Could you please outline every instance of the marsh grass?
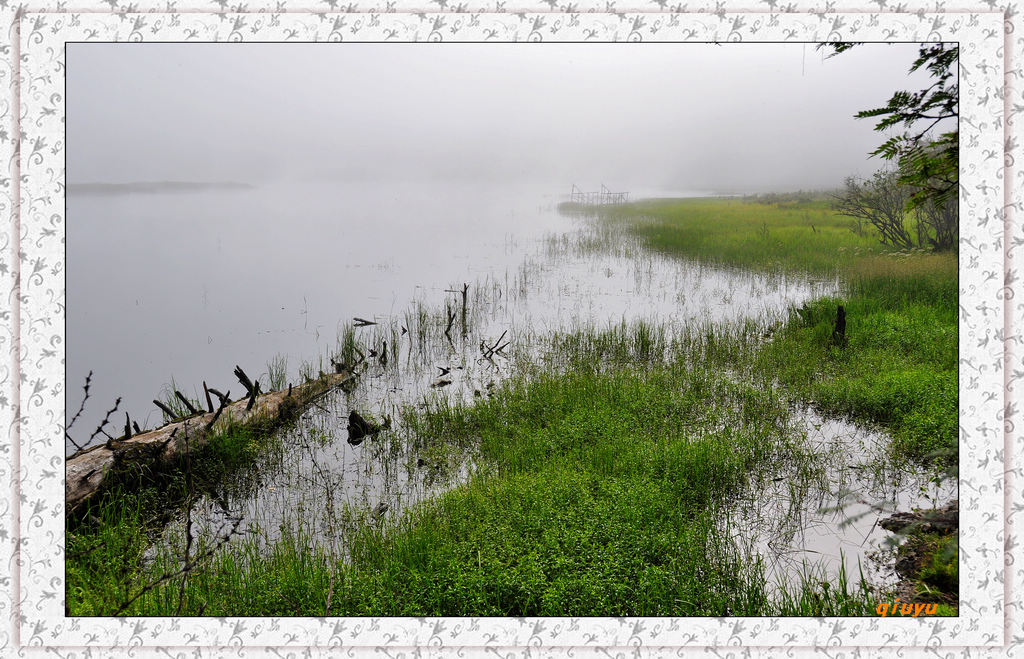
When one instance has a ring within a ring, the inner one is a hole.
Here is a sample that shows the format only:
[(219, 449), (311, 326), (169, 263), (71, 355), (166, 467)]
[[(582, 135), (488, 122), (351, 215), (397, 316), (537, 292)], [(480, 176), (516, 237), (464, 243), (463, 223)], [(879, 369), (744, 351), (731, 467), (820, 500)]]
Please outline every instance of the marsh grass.
[(640, 237), (648, 247), (668, 254), (681, 255), (708, 263), (752, 268), (768, 271), (803, 270), (818, 274), (831, 274), (866, 255), (889, 252), (871, 236), (858, 236), (852, 231), (849, 219), (832, 213), (827, 201), (815, 200), (785, 204), (760, 204), (731, 199), (700, 199), (654, 200), (611, 207), (599, 213), (603, 219), (626, 227)]
[[(898, 252), (881, 244), (869, 229), (853, 231), (849, 219), (832, 213), (827, 201), (801, 198), (769, 204), (731, 199), (653, 200), (589, 211), (602, 222), (629, 231), (654, 250), (723, 265), (775, 272), (801, 272), (840, 277), (845, 284), (843, 295), (819, 299), (792, 310), (788, 321), (754, 357), (745, 349), (726, 356), (740, 366), (769, 373), (826, 412), (844, 415), (865, 423), (880, 423), (893, 433), (893, 456), (948, 467), (956, 464), (958, 429), (958, 284), (956, 255), (950, 253)], [(831, 339), (838, 305), (846, 309), (848, 346), (839, 347)]]
[[(803, 445), (785, 398), (763, 383), (756, 386), (725, 377), (714, 367), (681, 358), (663, 343), (664, 330), (644, 323), (612, 329), (603, 337), (561, 337), (552, 344), (561, 364), (573, 364), (580, 346), (595, 344), (614, 359), (601, 369), (538, 370), (531, 379), (511, 378), (471, 405), (440, 398), (415, 414), (406, 426), (406, 439), (432, 460), (475, 460), (475, 475), (469, 481), (386, 522), (368, 515), (351, 521), (344, 551), (332, 553), (303, 524), (291, 525), (272, 546), (259, 550), (247, 539), (190, 575), (181, 600), (173, 583), (157, 588), (138, 601), (135, 611), (155, 615), (203, 611), (204, 615), (305, 615), (472, 616), (541, 615), (762, 615), (785, 612), (813, 615), (871, 605), (868, 594), (834, 586), (814, 599), (803, 590), (787, 599), (766, 592), (761, 564), (742, 555), (720, 523), (722, 507), (754, 478), (782, 463), (813, 465), (818, 458)], [(626, 366), (637, 355), (649, 360), (641, 371)]]
[(276, 355), (267, 365), (267, 371), (265, 381), (267, 387), (266, 391), (277, 391), (285, 389), (288, 383), (288, 360), (286, 355)]
[(185, 392), (181, 391), (173, 377), (172, 377), (169, 384), (166, 384), (160, 392), (158, 398), (165, 406), (173, 412), (175, 416), (171, 419), (167, 418), (166, 412), (161, 412), (164, 424), (174, 419), (187, 417), (193, 414), (178, 397), (174, 392), (179, 392), (188, 399), (191, 404), (197, 409), (202, 410), (206, 410), (206, 402), (201, 402), (196, 398), (187, 396)]
[[(280, 460), (281, 446), (273, 441), (274, 421), (267, 420), (246, 426), (232, 425), (210, 438), (204, 446), (182, 457), (171, 467), (158, 473), (145, 470), (127, 469), (111, 477), (111, 483), (80, 509), (67, 517), (66, 606), (72, 616), (110, 615), (161, 575), (167, 561), (154, 561), (146, 556), (169, 522), (182, 514), (197, 499), (204, 496), (217, 500), (233, 499), (245, 496), (259, 481), (259, 472), (251, 469), (254, 464)], [(153, 590), (165, 599), (173, 597), (170, 590)], [(125, 612), (137, 611), (146, 604), (144, 599)], [(213, 543), (217, 538), (205, 538), (192, 552), (200, 551), (202, 542)], [(179, 588), (176, 580), (171, 591)]]
[[(473, 475), (443, 494), (391, 512), (376, 512), (369, 490), (340, 505), (325, 489), (332, 480), (313, 476), (298, 505), (242, 538), (192, 571), (186, 582), (161, 584), (138, 599), (127, 612), (140, 615), (376, 615), (380, 616), (671, 615), (870, 615), (877, 600), (863, 579), (826, 578), (809, 567), (803, 580), (768, 589), (762, 561), (740, 550), (724, 517), (739, 494), (780, 473), (788, 476), (794, 516), (831, 456), (810, 446), (794, 420), (795, 397), (831, 410), (889, 426), (909, 454), (945, 445), (947, 428), (921, 425), (947, 422), (948, 365), (955, 369), (955, 311), (945, 310), (948, 265), (921, 256), (895, 257), (816, 201), (793, 201), (774, 206), (723, 199), (647, 202), (608, 210), (586, 243), (548, 242), (548, 250), (610, 250), (638, 257), (644, 247), (733, 267), (844, 278), (846, 293), (792, 310), (789, 319), (726, 323), (696, 322), (681, 330), (653, 320), (578, 327), (548, 335), (527, 327), (509, 327), (512, 344), (500, 365), (478, 362), (481, 386), (469, 401), (442, 390), (404, 407), (389, 441), (366, 440), (362, 448), (385, 473), (400, 459), (442, 480), (461, 470)], [(512, 277), (488, 279), (471, 285), (466, 324), (444, 335), (451, 311), (418, 299), (400, 319), (360, 328), (342, 324), (334, 350), (299, 369), (311, 380), (332, 361), (366, 364), (358, 395), (386, 390), (399, 371), (435, 375), (439, 355), (452, 367), (467, 346), (490, 345), (500, 334), (488, 320), (507, 313), (513, 302), (529, 297), (542, 265), (528, 261)], [(140, 558), (156, 527), (143, 517), (152, 500), (127, 497), (103, 511), (110, 521), (76, 527), (74, 541), (109, 562), (117, 549), (129, 558), (114, 568), (90, 563), (68, 579), (76, 610), (110, 614), (128, 591), (103, 587), (119, 579), (137, 589), (180, 561), (181, 537), (147, 561)], [(849, 309), (848, 346), (842, 350), (828, 341), (837, 303)], [(637, 287), (652, 285), (654, 270), (637, 267)], [(236, 444), (240, 465), (262, 443)], [(370, 352), (387, 344), (389, 362), (372, 364)], [(927, 393), (939, 415), (919, 405)], [(907, 315), (916, 304), (933, 316)], [(101, 539), (99, 534), (116, 531), (117, 541)]]
[[(850, 293), (842, 298), (823, 298), (796, 310), (785, 328), (758, 357), (760, 367), (776, 372), (780, 379), (829, 412), (884, 425), (892, 432), (894, 454), (923, 463), (956, 464), (958, 432), (958, 353), (956, 260), (951, 255), (872, 258), (851, 268)], [(839, 348), (830, 341), (837, 306), (841, 304), (846, 308), (848, 346)], [(804, 357), (798, 361), (791, 357), (796, 353)]]
[(829, 574), (812, 565), (806, 566), (800, 578), (800, 583), (798, 587), (780, 584), (774, 602), (778, 615), (784, 616), (813, 617), (866, 616), (875, 614), (875, 605), (878, 599), (878, 594), (868, 583), (861, 569), (855, 581), (851, 581), (845, 565), (845, 561), (840, 560), (840, 567), (837, 574)]
[(899, 310), (909, 304), (925, 305), (951, 309), (955, 309), (958, 302), (958, 264), (954, 254), (947, 253), (935, 254), (919, 252), (911, 253), (900, 252), (894, 255), (863, 258), (848, 266), (845, 272), (852, 293), (867, 298), (882, 308)]

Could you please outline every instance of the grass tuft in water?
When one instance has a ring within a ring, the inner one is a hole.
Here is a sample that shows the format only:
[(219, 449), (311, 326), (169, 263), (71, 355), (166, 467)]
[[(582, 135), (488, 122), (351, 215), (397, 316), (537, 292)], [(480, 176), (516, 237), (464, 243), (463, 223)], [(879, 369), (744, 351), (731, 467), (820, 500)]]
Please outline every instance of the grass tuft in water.
[(266, 383), (268, 387), (265, 391), (278, 391), (287, 388), (288, 361), (287, 356), (278, 354), (267, 365)]

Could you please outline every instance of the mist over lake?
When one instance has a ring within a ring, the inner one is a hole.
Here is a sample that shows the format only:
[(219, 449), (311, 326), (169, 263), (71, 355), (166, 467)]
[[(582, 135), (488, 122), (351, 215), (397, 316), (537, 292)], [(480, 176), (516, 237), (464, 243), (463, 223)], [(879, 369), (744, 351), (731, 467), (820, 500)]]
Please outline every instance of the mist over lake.
[[(957, 230), (955, 198), (881, 224), (857, 205), (879, 185), (910, 195), (903, 173), (879, 173), (869, 154), (885, 136), (855, 114), (885, 103), (895, 89), (925, 87), (933, 69), (908, 72), (919, 44), (818, 47), (813, 44), (348, 44), (73, 44), (68, 45), (65, 481), (68, 610), (75, 615), (346, 616), (872, 616), (879, 596), (913, 591), (941, 602), (940, 615), (956, 615), (957, 456)], [(942, 537), (918, 539), (915, 574), (889, 548), (892, 530), (919, 523), (925, 507)], [(956, 47), (939, 44), (931, 55), (950, 67)]]
[[(554, 209), (569, 192), (540, 187), (468, 186), (464, 184), (383, 182), (375, 183), (284, 183), (234, 188), (167, 190), (73, 190), (68, 197), (68, 242), (74, 246), (68, 260), (68, 414), (73, 416), (81, 400), (81, 386), (90, 370), (92, 402), (77, 425), (92, 432), (117, 397), (133, 418), (150, 427), (161, 418), (152, 400), (168, 392), (172, 379), (182, 392), (201, 399), (203, 381), (224, 391), (230, 389), (231, 371), (238, 363), (258, 377), (276, 355), (288, 358), (294, 379), (299, 363), (321, 359), (338, 342), (340, 328), (353, 318), (400, 318), (414, 301), (443, 306), (451, 288), (487, 279), (511, 285), (530, 256), (536, 258), (544, 239), (572, 233), (577, 224)], [(689, 304), (651, 302), (650, 291), (636, 281), (613, 278), (595, 261), (581, 270), (580, 263), (593, 259), (555, 258), (528, 287), (532, 298), (517, 309), (519, 325), (538, 315), (548, 330), (591, 322), (602, 324), (637, 318), (724, 318), (775, 310), (807, 294), (806, 289), (776, 290), (755, 302), (746, 294), (726, 302), (721, 295), (702, 304), (699, 290), (679, 290), (692, 298)]]

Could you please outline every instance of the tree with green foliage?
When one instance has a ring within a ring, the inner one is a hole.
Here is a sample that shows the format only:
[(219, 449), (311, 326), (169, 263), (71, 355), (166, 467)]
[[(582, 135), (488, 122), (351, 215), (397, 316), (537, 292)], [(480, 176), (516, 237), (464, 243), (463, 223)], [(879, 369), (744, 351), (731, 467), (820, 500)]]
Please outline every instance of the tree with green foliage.
[(932, 198), (926, 199), (915, 208), (908, 210), (911, 188), (903, 183), (899, 170), (884, 169), (875, 173), (871, 179), (861, 181), (852, 177), (846, 178), (844, 190), (834, 198), (833, 207), (839, 214), (868, 222), (878, 231), (881, 241), (901, 249), (928, 248), (938, 251), (954, 248), (958, 234), (956, 196), (942, 201)]
[(908, 188), (900, 183), (896, 172), (889, 170), (882, 170), (875, 173), (871, 179), (861, 182), (853, 177), (846, 178), (844, 190), (834, 199), (833, 207), (839, 214), (861, 220), (865, 220), (877, 230), (883, 243), (890, 244), (901, 249), (912, 249), (915, 245), (912, 236), (907, 228), (906, 211), (909, 194)]
[[(958, 234), (958, 220), (957, 211), (959, 134), (957, 125), (959, 92), (957, 71), (959, 50), (958, 44), (940, 43), (921, 44), (918, 57), (910, 67), (911, 74), (923, 68), (931, 74), (932, 83), (920, 91), (896, 91), (885, 106), (858, 112), (855, 118), (880, 118), (874, 130), (885, 131), (902, 125), (905, 132), (890, 137), (869, 155), (897, 162), (897, 181), (909, 189), (906, 205), (908, 210), (918, 215), (918, 244), (923, 247), (926, 242), (937, 250), (955, 247)], [(835, 55), (858, 45), (853, 43), (829, 43)], [(934, 129), (948, 127), (952, 121), (951, 129), (934, 137)]]

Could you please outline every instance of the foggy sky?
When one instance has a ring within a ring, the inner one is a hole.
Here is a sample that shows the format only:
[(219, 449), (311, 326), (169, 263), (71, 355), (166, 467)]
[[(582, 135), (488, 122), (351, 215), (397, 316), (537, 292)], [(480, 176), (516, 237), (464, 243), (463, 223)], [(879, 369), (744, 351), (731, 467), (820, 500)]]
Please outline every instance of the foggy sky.
[(575, 182), (584, 188), (704, 190), (726, 192), (836, 187), (850, 174), (867, 175), (884, 164), (867, 156), (884, 138), (873, 130), (873, 120), (852, 118), (857, 111), (884, 105), (896, 89), (918, 89), (926, 74), (907, 75), (917, 44), (868, 44), (828, 59), (811, 44), (100, 44), (80, 43), (67, 45), (67, 174), (68, 182), (340, 180), (447, 180), (543, 184), (559, 190)]

